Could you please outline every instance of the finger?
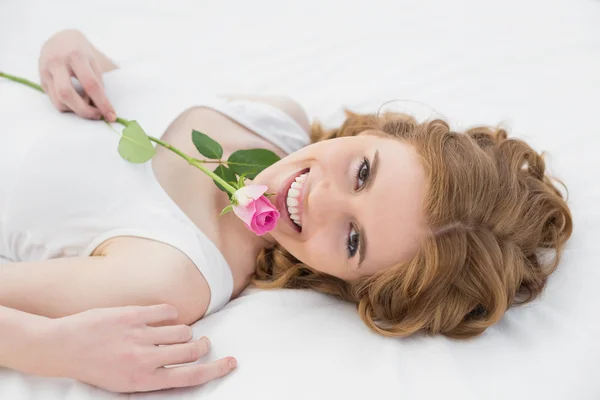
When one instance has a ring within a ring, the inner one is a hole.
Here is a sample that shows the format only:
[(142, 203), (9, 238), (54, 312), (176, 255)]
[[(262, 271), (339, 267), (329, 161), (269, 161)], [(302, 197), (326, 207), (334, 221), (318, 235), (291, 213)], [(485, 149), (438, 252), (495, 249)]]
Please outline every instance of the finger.
[(84, 118), (93, 119), (99, 119), (101, 115), (99, 111), (91, 106), (85, 103), (81, 97), (76, 91), (71, 82), (71, 77), (65, 68), (61, 67), (56, 67), (51, 71), (55, 89), (58, 100), (79, 116)]
[(80, 56), (71, 58), (71, 68), (75, 76), (81, 84), (85, 92), (92, 100), (97, 109), (99, 110), (106, 119), (112, 122), (114, 119), (114, 110), (107, 97), (102, 86), (99, 78), (93, 70), (89, 62), (84, 58)]
[(49, 65), (53, 65), (52, 64), (44, 65), (40, 64), (39, 67), (40, 83), (46, 94), (49, 94), (49, 90), (48, 86), (52, 83), (52, 75), (49, 70)]
[(160, 366), (183, 364), (194, 362), (201, 358), (203, 356), (207, 354), (210, 348), (210, 341), (204, 337), (198, 340), (183, 344), (175, 344), (156, 348), (157, 361)]
[(138, 313), (141, 320), (146, 324), (153, 324), (168, 321), (175, 321), (178, 317), (178, 310), (174, 307), (165, 303), (160, 305), (155, 305), (151, 306), (139, 307)]
[(90, 60), (90, 64), (92, 69), (93, 70), (95, 75), (99, 78), (100, 84), (104, 87), (103, 81), (102, 80), (103, 74), (101, 69), (96, 59), (94, 59), (94, 58)]
[(51, 80), (50, 82), (46, 84), (47, 89), (46, 93), (47, 93), (50, 100), (56, 109), (61, 112), (65, 112), (70, 111), (69, 108), (59, 101), (58, 98), (54, 85), (54, 84)]
[(184, 343), (189, 342), (193, 337), (193, 332), (191, 327), (186, 325), (176, 325), (174, 326), (168, 326), (153, 328), (150, 335), (152, 339), (152, 344), (161, 345)]
[(69, 109), (61, 103), (58, 99), (56, 93), (54, 89), (54, 83), (48, 66), (42, 68), (40, 66), (40, 78), (41, 86), (55, 108), (62, 112), (66, 111)]
[(220, 378), (228, 374), (235, 369), (237, 365), (237, 361), (231, 357), (221, 359), (209, 364), (198, 364), (187, 366), (171, 368), (163, 368), (156, 371), (156, 379), (153, 379), (153, 384), (157, 386), (152, 390), (157, 390), (171, 388), (195, 386), (204, 384), (215, 379)]
[(41, 80), (40, 85), (42, 88), (45, 94), (48, 94), (49, 92), (49, 90), (47, 82), (45, 80)]

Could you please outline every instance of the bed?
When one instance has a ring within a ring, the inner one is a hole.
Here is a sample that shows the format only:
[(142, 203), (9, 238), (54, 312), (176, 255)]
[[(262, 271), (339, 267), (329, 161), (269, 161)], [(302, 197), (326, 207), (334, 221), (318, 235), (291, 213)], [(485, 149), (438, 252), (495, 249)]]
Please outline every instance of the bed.
[(358, 318), (354, 307), (317, 293), (288, 290), (266, 291), (250, 288), (220, 311), (194, 325), (195, 336), (210, 336), (213, 344), (210, 360), (233, 354), (240, 367), (228, 377), (197, 388), (121, 396), (66, 379), (43, 379), (0, 368), (0, 399), (89, 400), (112, 399), (367, 399), (390, 398), (417, 399), (600, 399), (600, 256), (596, 246), (600, 240), (600, 159), (596, 145), (600, 145), (600, 128), (597, 121), (600, 91), (600, 0), (506, 0), (499, 2), (475, 0), (399, 0), (343, 1), (305, 0), (298, 2), (259, 0), (234, 2), (134, 0), (64, 1), (3, 0), (0, 6), (0, 69), (37, 80), (37, 56), (42, 43), (54, 32), (69, 27), (80, 29), (123, 68), (159, 68), (164, 79), (218, 93), (285, 94), (299, 100), (314, 119), (331, 126), (341, 120), (343, 106), (358, 111), (374, 111), (387, 100), (398, 100), (392, 107), (424, 117), (441, 114), (456, 130), (475, 124), (503, 124), (515, 135), (548, 152), (549, 169), (567, 183), (575, 230), (562, 262), (539, 301), (508, 311), (501, 321), (475, 340), (460, 342), (440, 337), (382, 338), (369, 331)]

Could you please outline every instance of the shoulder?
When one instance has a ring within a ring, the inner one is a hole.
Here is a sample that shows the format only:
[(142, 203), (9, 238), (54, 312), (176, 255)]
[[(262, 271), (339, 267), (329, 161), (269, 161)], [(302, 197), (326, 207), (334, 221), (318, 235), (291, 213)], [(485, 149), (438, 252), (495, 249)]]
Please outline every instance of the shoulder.
[[(275, 152), (279, 157), (283, 157), (296, 150), (310, 143), (310, 123), (308, 115), (299, 103), (287, 97), (275, 96), (218, 96), (228, 101), (215, 107), (210, 105), (191, 109), (179, 129), (172, 131), (187, 132), (191, 129), (207, 132), (222, 145), (225, 151), (234, 151), (247, 148), (264, 148)], [(248, 104), (240, 108), (236, 107), (238, 100), (267, 105), (290, 117), (283, 122), (297, 125), (291, 128), (294, 134), (284, 134), (278, 122), (269, 118), (280, 118), (270, 113), (264, 114), (260, 107), (247, 109)], [(189, 141), (186, 137), (185, 144), (177, 143), (183, 146), (189, 145)], [(167, 131), (165, 138), (169, 136)]]
[(264, 102), (266, 102), (281, 110), (288, 115), (308, 134), (310, 133), (310, 123), (308, 115), (303, 107), (296, 101), (290, 98), (286, 97), (270, 97)]
[(185, 264), (191, 261), (179, 250), (167, 244), (153, 240), (132, 236), (117, 236), (109, 239), (100, 244), (93, 252), (91, 256), (113, 256), (118, 254), (121, 259), (135, 256), (136, 260), (144, 262), (157, 263), (167, 262), (177, 264)]
[(310, 120), (306, 111), (297, 101), (285, 96), (225, 96), (229, 99), (242, 99), (265, 103), (281, 110), (289, 116), (308, 134), (310, 133)]
[(191, 324), (201, 318), (208, 308), (210, 300), (210, 289), (206, 280), (196, 265), (182, 252), (173, 246), (153, 240), (135, 237), (124, 236), (110, 239), (100, 245), (92, 255), (97, 256), (103, 256), (117, 268), (121, 268), (124, 276), (132, 276), (142, 282), (145, 293), (139, 293), (140, 297), (147, 296), (157, 302), (170, 304), (178, 308), (180, 316), (178, 322), (187, 324)]

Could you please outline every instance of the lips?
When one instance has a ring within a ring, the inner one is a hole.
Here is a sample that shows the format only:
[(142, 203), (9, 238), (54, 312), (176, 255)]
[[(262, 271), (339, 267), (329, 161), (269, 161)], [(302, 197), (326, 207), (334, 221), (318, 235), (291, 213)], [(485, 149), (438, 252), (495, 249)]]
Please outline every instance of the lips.
[[(280, 214), (289, 226), (295, 231), (299, 233), (303, 230), (291, 220), (286, 202), (288, 192), (292, 184), (298, 176), (309, 172), (309, 168), (305, 168), (305, 169), (298, 171), (284, 181), (277, 193), (275, 204)], [(302, 204), (302, 199), (299, 199), (300, 203)]]

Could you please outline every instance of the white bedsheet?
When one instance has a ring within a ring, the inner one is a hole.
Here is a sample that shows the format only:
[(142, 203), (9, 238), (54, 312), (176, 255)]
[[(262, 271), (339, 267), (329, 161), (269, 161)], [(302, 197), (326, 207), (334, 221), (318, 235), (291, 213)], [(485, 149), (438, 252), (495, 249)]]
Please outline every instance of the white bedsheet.
[[(37, 79), (37, 56), (44, 39), (66, 26), (80, 29), (122, 66), (164, 63), (164, 79), (183, 79), (212, 91), (291, 95), (303, 103), (314, 117), (333, 123), (339, 120), (341, 106), (375, 110), (383, 100), (406, 99), (422, 102), (449, 119), (456, 129), (477, 123), (496, 124), (503, 121), (511, 131), (549, 153), (550, 170), (567, 182), (576, 229), (562, 263), (551, 279), (541, 301), (509, 311), (499, 324), (474, 341), (456, 342), (443, 338), (386, 339), (367, 331), (351, 306), (319, 294), (287, 290), (266, 292), (250, 289), (219, 312), (194, 325), (195, 335), (208, 335), (214, 344), (209, 360), (232, 354), (239, 360), (238, 370), (226, 378), (198, 388), (127, 396), (116, 395), (69, 380), (42, 379), (0, 369), (0, 399), (267, 399), (365, 399), (388, 398), (417, 399), (600, 399), (600, 311), (600, 256), (596, 249), (600, 238), (599, 129), (600, 85), (600, 1), (588, 0), (512, 0), (494, 1), (395, 0), (345, 1), (304, 0), (293, 5), (277, 0), (258, 0), (233, 2), (136, 0), (62, 1), (1, 0), (0, 7), (0, 70)], [(415, 103), (403, 103), (409, 112)]]

